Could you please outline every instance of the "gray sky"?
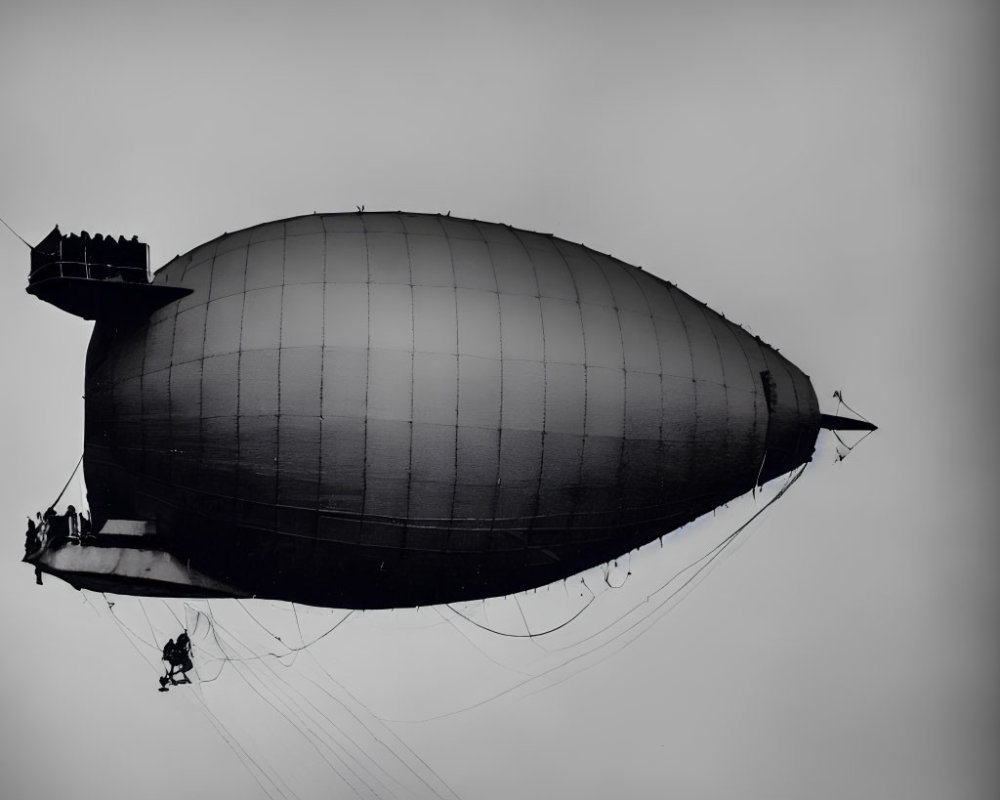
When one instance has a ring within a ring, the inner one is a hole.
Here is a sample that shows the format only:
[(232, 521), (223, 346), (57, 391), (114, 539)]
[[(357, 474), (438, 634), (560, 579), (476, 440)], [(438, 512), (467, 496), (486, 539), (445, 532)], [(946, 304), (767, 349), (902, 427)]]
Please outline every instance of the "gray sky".
[[(825, 411), (835, 411), (834, 389), (882, 428), (839, 465), (826, 435), (805, 475), (698, 588), (627, 648), (560, 683), (542, 681), (464, 714), (392, 727), (466, 800), (519, 797), (982, 798), (997, 796), (1000, 729), (996, 516), (997, 212), (995, 17), (975, 2), (699, 3), (57, 3), (12, 1), (0, 13), (0, 214), (32, 243), (58, 222), (65, 230), (141, 235), (157, 265), (225, 231), (301, 213), (355, 209), (445, 212), (550, 232), (645, 267), (753, 330), (811, 375)], [(0, 794), (13, 798), (147, 798), (266, 797), (209, 722), (199, 696), (250, 751), (289, 778), (298, 797), (354, 797), (232, 670), (199, 692), (157, 694), (154, 673), (110, 617), (103, 600), (50, 579), (41, 589), (20, 559), (24, 517), (52, 502), (81, 452), (83, 361), (90, 326), (24, 294), (29, 253), (15, 238), (0, 230), (4, 448), (0, 503), (7, 535), (0, 551)], [(429, 610), (355, 616), (317, 647), (317, 658), (376, 717), (413, 719), (444, 713), (511, 686), (552, 658), (533, 643), (480, 635)], [(604, 594), (571, 628), (575, 642), (640, 601), (675, 569), (711, 547), (763, 503), (749, 498), (632, 557), (630, 582)], [(528, 620), (538, 623), (577, 607), (562, 587), (523, 599)], [(509, 600), (471, 609), (516, 629)], [(281, 675), (304, 688), (310, 662), (304, 657)], [(321, 632), (336, 615), (310, 611), (302, 624)], [(145, 626), (137, 601), (120, 599), (120, 613)], [(297, 628), (286, 607), (274, 623)]]

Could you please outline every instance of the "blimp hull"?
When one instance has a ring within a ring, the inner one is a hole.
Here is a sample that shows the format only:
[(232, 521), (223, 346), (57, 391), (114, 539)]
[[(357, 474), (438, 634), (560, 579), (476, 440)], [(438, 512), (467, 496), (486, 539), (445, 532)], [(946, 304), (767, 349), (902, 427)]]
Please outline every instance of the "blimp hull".
[(242, 593), (340, 607), (412, 606), (506, 594), (564, 578), (661, 536), (810, 459), (821, 419), (809, 378), (776, 351), (667, 282), (609, 256), (550, 236), (499, 225), (434, 215), (367, 213), (305, 216), (224, 235), (166, 264), (152, 284), (191, 291), (143, 318), (98, 318), (87, 358), (85, 471), (96, 526), (109, 517), (153, 520), (174, 556)]

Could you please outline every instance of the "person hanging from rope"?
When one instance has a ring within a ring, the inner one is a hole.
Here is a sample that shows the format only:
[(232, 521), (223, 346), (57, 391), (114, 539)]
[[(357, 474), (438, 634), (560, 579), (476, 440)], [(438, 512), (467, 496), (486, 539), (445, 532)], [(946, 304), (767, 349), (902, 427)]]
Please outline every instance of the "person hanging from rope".
[(189, 637), (186, 630), (178, 636), (175, 646), (176, 651), (186, 661), (187, 665), (182, 671), (186, 672), (192, 668), (190, 658), (191, 646)]
[(163, 692), (168, 691), (167, 686), (167, 682), (174, 683), (172, 679), (173, 664), (173, 660), (175, 656), (175, 644), (172, 638), (164, 645), (161, 656), (161, 659), (167, 663), (165, 674), (159, 678), (160, 687), (159, 691)]
[[(162, 653), (162, 659), (168, 663), (166, 674), (159, 679), (160, 691), (167, 691), (167, 683), (174, 685), (181, 683), (192, 683), (186, 673), (194, 667), (190, 657), (191, 647), (190, 640), (186, 630), (178, 637), (176, 642), (172, 639), (165, 644)], [(179, 672), (182, 680), (176, 680), (175, 675)]]

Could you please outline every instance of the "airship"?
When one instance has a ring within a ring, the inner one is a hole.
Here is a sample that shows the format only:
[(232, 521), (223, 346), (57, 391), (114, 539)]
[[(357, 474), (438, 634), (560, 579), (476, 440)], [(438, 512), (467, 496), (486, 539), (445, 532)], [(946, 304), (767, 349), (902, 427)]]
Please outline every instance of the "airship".
[(778, 351), (665, 280), (580, 244), (504, 225), (435, 214), (363, 212), (316, 214), (270, 222), (219, 236), (150, 273), (148, 247), (135, 238), (61, 234), (58, 227), (32, 249), (28, 293), (94, 323), (86, 361), (83, 465), (91, 520), (82, 537), (77, 516), (49, 512), (24, 560), (78, 588), (146, 596), (257, 597), (344, 608), (409, 607), (506, 595), (558, 581), (649, 543), (810, 460), (820, 429), (873, 429), (868, 423), (821, 413), (810, 378)]

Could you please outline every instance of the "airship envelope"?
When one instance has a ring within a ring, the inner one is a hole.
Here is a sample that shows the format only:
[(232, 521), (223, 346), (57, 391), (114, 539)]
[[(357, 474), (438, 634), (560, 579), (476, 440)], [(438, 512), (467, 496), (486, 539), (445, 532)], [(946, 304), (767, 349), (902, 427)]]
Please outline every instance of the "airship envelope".
[(77, 519), (51, 515), (26, 560), (81, 587), (139, 595), (256, 596), (351, 608), (414, 606), (508, 594), (561, 579), (647, 543), (810, 460), (820, 427), (845, 427), (851, 422), (821, 415), (809, 377), (771, 347), (671, 284), (617, 259), (551, 236), (449, 216), (403, 213), (354, 213), (301, 216), (229, 233), (176, 258), (150, 277), (146, 246), (136, 240), (62, 235), (57, 228), (33, 250), (28, 292), (95, 323), (87, 357), (84, 470), (92, 519), (90, 535), (77, 536)]

